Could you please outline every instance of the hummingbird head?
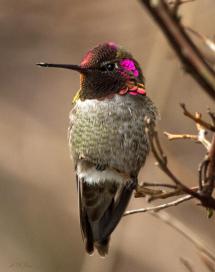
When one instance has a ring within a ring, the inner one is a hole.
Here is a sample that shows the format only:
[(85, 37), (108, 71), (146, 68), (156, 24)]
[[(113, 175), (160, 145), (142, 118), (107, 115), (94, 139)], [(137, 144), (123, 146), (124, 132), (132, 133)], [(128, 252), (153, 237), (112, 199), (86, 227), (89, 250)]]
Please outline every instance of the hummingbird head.
[(81, 86), (79, 94), (79, 99), (101, 99), (112, 96), (116, 94), (123, 95), (129, 94), (130, 95), (145, 95), (144, 82), (144, 78), (140, 67), (138, 63), (129, 52), (122, 48), (111, 42), (105, 42), (107, 43), (100, 44), (87, 52), (80, 65), (73, 65), (53, 64), (41, 63), (37, 65), (45, 67), (52, 67), (72, 69), (78, 71), (81, 75), (80, 84)]

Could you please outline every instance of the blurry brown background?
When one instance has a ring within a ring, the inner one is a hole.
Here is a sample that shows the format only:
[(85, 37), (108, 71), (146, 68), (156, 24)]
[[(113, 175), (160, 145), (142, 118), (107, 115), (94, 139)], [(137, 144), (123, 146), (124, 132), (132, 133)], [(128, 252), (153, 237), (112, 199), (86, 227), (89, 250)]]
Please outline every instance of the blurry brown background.
[[(120, 0), (93, 0), (89, 1), (67, 0), (18, 0), (0, 0), (0, 72), (1, 76), (0, 103), (0, 141), (1, 145), (0, 164), (0, 271), (9, 272), (23, 272), (118, 271), (175, 272), (186, 271), (178, 259), (185, 256), (194, 266), (196, 272), (206, 271), (199, 258), (197, 250), (180, 235), (161, 222), (146, 214), (132, 216), (124, 218), (112, 236), (109, 256), (105, 259), (100, 259), (96, 253), (92, 258), (85, 255), (79, 228), (76, 189), (72, 162), (70, 161), (67, 143), (68, 114), (70, 110), (72, 98), (79, 86), (79, 77), (76, 73), (54, 69), (41, 69), (34, 64), (40, 61), (45, 61), (65, 63), (78, 63), (87, 50), (102, 41), (114, 41), (122, 45), (133, 53), (141, 64), (146, 78), (148, 94), (159, 108), (162, 118), (159, 124), (160, 131), (167, 130), (171, 132), (195, 132), (194, 124), (183, 116), (179, 107), (179, 102), (185, 102), (192, 111), (198, 110), (205, 113), (208, 106), (215, 106), (191, 78), (183, 72), (182, 68), (157, 27), (138, 1)], [(186, 142), (169, 142), (161, 136), (164, 145), (174, 171), (188, 184), (194, 184), (196, 180), (196, 168), (204, 153), (202, 146)], [(167, 211), (184, 222), (209, 249), (215, 250), (214, 219), (208, 220), (204, 210), (190, 202)], [(215, 16), (215, 0), (200, 0), (182, 7), (184, 23), (209, 36), (214, 34)], [(166, 177), (154, 165), (154, 159), (150, 158), (140, 176), (140, 180), (151, 181), (167, 181)], [(129, 208), (145, 206), (145, 199), (132, 200)]]

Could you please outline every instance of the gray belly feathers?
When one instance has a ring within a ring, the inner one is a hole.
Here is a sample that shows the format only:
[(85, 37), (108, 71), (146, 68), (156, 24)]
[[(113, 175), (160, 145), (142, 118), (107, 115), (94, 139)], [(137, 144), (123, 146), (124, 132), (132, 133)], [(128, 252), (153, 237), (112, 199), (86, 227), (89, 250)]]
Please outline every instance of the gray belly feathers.
[(70, 119), (69, 138), (71, 153), (76, 163), (78, 160), (83, 159), (88, 161), (96, 165), (105, 165), (125, 173), (137, 175), (144, 163), (149, 150), (149, 144), (145, 133), (144, 120), (146, 116), (150, 118), (154, 124), (156, 116), (155, 107), (149, 98), (145, 96), (141, 97), (131, 96), (122, 96), (116, 95), (111, 99), (106, 99), (101, 101), (92, 99), (82, 101), (78, 100), (70, 114)]

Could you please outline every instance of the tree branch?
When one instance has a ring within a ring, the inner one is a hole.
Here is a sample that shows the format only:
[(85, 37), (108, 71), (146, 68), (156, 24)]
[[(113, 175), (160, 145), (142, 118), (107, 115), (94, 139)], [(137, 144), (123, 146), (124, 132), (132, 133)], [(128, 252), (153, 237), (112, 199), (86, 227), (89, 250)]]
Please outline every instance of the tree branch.
[(151, 207), (142, 208), (128, 211), (124, 213), (124, 216), (128, 216), (129, 215), (138, 213), (153, 212), (157, 212), (164, 209), (175, 206), (179, 205), (179, 204), (189, 200), (193, 198), (191, 197), (193, 196), (187, 195), (183, 197), (182, 197), (170, 202), (163, 204), (157, 206)]
[(197, 135), (185, 134), (173, 134), (165, 131), (164, 134), (166, 137), (167, 135), (168, 140), (173, 141), (171, 140), (186, 139), (190, 139), (196, 141), (198, 141), (198, 137)]
[(185, 27), (185, 30), (189, 31), (191, 33), (201, 40), (214, 54), (215, 52), (215, 45), (214, 41), (202, 34), (195, 30), (190, 27)]
[(184, 66), (186, 71), (190, 73), (195, 80), (200, 84), (208, 95), (215, 101), (215, 72), (205, 60), (201, 53), (192, 41), (185, 31), (183, 27), (180, 23), (180, 21), (176, 14), (174, 14), (164, 0), (140, 0), (141, 2), (147, 9), (161, 29), (175, 52), (178, 56)]
[[(181, 103), (180, 105), (183, 110), (183, 114), (188, 117), (195, 122), (201, 125), (205, 128), (213, 132), (215, 132), (215, 126), (203, 120), (198, 116), (198, 117), (189, 112), (186, 107), (184, 103)], [(208, 115), (213, 116), (213, 114), (210, 110)]]
[[(196, 191), (188, 187), (175, 176), (168, 166), (167, 159), (161, 147), (157, 132), (151, 124), (150, 119), (146, 119), (145, 124), (146, 122), (146, 131), (149, 141), (152, 152), (157, 161), (157, 165), (162, 169), (162, 171), (168, 175), (180, 190), (190, 195), (199, 200), (204, 207), (215, 210), (215, 199), (211, 196), (214, 188), (215, 178), (214, 174), (215, 172), (215, 140), (213, 141), (209, 151), (209, 156), (205, 159), (209, 160), (205, 173), (204, 177), (206, 178), (203, 183), (199, 188), (199, 191)], [(211, 168), (212, 166), (212, 170), (208, 171), (209, 164)]]

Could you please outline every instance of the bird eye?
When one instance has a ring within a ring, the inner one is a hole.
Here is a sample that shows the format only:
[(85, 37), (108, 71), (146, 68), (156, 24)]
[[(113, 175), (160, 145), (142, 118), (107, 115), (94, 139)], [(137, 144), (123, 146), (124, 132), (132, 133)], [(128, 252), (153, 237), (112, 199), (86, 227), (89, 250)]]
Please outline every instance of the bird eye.
[(115, 67), (115, 64), (114, 63), (110, 63), (106, 65), (106, 69), (109, 71), (113, 71)]
[(101, 70), (106, 71), (110, 71), (110, 72), (114, 70), (117, 66), (116, 63), (107, 63), (109, 64), (105, 64), (101, 69)]

